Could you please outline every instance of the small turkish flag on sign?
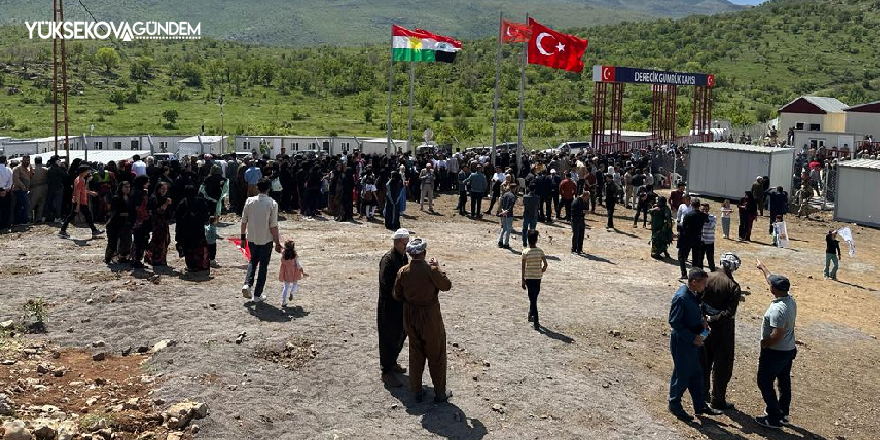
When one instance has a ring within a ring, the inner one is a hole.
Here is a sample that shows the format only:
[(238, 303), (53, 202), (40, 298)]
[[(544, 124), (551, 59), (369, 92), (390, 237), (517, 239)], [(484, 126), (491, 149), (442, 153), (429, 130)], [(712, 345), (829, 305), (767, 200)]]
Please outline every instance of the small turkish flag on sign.
[(616, 77), (615, 76), (615, 66), (601, 66), (601, 82), (614, 82)]
[(529, 23), (532, 33), (528, 48), (528, 62), (532, 64), (539, 64), (553, 68), (576, 72), (581, 72), (584, 65), (582, 59), (583, 54), (587, 47), (588, 42), (575, 36), (557, 32), (544, 26), (530, 18)]
[(707, 76), (707, 84), (710, 88), (715, 86), (715, 79), (713, 74), (711, 74)]
[(505, 43), (509, 43), (528, 42), (532, 34), (531, 29), (528, 25), (514, 22), (510, 22), (502, 19), (501, 30), (501, 41)]

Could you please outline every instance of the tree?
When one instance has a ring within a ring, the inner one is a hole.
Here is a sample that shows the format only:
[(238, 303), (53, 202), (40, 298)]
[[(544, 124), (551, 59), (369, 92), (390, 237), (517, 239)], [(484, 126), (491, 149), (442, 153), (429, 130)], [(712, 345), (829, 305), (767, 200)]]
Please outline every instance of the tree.
[(162, 113), (162, 117), (166, 120), (168, 121), (168, 123), (172, 125), (175, 124), (179, 116), (178, 112), (176, 110), (170, 109), (172, 110), (166, 110)]
[(120, 62), (120, 58), (117, 52), (113, 48), (109, 47), (103, 47), (97, 50), (96, 59), (99, 64), (104, 66), (108, 73), (114, 68), (118, 66)]
[(111, 92), (110, 97), (110, 101), (116, 104), (118, 109), (120, 110), (124, 109), (124, 104), (126, 99), (125, 95), (121, 89), (116, 89)]
[(373, 117), (372, 110), (369, 108), (368, 108), (364, 110), (364, 119), (366, 123), (371, 123), (372, 121), (372, 115)]

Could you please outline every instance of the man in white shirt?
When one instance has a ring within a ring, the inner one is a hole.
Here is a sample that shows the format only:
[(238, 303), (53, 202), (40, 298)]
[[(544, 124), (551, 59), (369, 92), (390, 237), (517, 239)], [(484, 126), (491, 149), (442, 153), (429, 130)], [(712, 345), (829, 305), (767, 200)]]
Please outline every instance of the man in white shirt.
[(147, 174), (147, 166), (145, 162), (141, 160), (140, 155), (134, 155), (132, 159), (133, 160), (132, 167), (132, 171), (136, 176), (145, 175)]
[(11, 190), (12, 186), (12, 172), (7, 166), (7, 158), (4, 156), (0, 156), (0, 232), (8, 230), (10, 226), (12, 201), (12, 194)]
[[(278, 229), (278, 205), (268, 194), (271, 188), (271, 181), (267, 178), (261, 178), (257, 184), (258, 195), (248, 198), (243, 209), (241, 220), (241, 243), (247, 243), (250, 253), (250, 259), (242, 291), (242, 295), (246, 298), (253, 298), (254, 303), (263, 303), (262, 291), (265, 283), (268, 266), (270, 262), (273, 241), (276, 253), (282, 251)], [(254, 285), (254, 276), (259, 265), (259, 269), (256, 278), (256, 285)]]
[(685, 215), (693, 210), (690, 203), (691, 199), (690, 195), (684, 195), (682, 199), (682, 204), (678, 207), (677, 214), (676, 219), (677, 217), (677, 224), (680, 231), (683, 219)]

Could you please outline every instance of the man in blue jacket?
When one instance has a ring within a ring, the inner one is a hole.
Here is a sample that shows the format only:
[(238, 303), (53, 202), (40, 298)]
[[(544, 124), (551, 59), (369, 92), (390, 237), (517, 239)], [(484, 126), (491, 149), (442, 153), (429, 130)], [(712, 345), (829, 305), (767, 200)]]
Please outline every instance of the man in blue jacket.
[(690, 393), (695, 414), (719, 415), (721, 412), (711, 408), (705, 402), (703, 378), (700, 355), (707, 334), (703, 331), (709, 327), (703, 317), (698, 296), (705, 290), (708, 280), (708, 275), (703, 269), (695, 268), (688, 273), (687, 284), (680, 287), (673, 298), (669, 314), (669, 322), (671, 327), (670, 346), (674, 366), (671, 379), (668, 404), (670, 412), (682, 421), (693, 421), (693, 417), (682, 408), (681, 399), (686, 389)]
[(471, 207), (470, 218), (482, 218), (482, 213), (481, 206), (482, 198), (488, 188), (488, 182), (484, 174), (483, 175), (482, 165), (478, 165), (467, 179), (462, 183), (470, 185)]

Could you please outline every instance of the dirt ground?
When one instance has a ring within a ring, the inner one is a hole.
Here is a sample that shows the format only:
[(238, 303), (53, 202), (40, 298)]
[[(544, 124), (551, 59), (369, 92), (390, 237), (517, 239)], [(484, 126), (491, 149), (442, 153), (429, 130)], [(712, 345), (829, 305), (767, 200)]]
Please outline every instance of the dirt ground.
[[(109, 269), (102, 263), (104, 240), (89, 240), (87, 229), (72, 230), (73, 240), (59, 240), (55, 226), (42, 225), (0, 237), (1, 321), (17, 318), (26, 299), (42, 296), (50, 305), (46, 334), (26, 337), (79, 348), (97, 339), (106, 340), (108, 353), (174, 338), (179, 344), (153, 355), (142, 368), (163, 378), (153, 396), (170, 401), (189, 399), (206, 402), (211, 410), (196, 438), (225, 439), (317, 438), (584, 439), (876, 439), (880, 428), (880, 346), (875, 336), (880, 334), (880, 231), (852, 225), (858, 253), (842, 256), (838, 282), (823, 280), (824, 232), (833, 224), (827, 220), (788, 220), (793, 249), (770, 248), (766, 216), (756, 222), (753, 244), (722, 239), (717, 231), (716, 254), (736, 250), (745, 262), (736, 275), (747, 295), (737, 314), (737, 356), (728, 399), (738, 406), (725, 416), (699, 418), (695, 424), (680, 423), (665, 411), (670, 372), (668, 302), (679, 285), (677, 265), (649, 258), (649, 230), (632, 228), (631, 211), (618, 209), (617, 232), (604, 230), (604, 208), (588, 219), (587, 257), (569, 254), (570, 230), (567, 224), (539, 225), (542, 246), (551, 259), (539, 302), (544, 330), (537, 333), (526, 321), (528, 300), (519, 283), (519, 246), (509, 251), (496, 248), (498, 221), (492, 216), (476, 222), (453, 214), (457, 196), (441, 195), (436, 204), (439, 215), (422, 214), (411, 202), (401, 224), (429, 241), (428, 256), (440, 259), (454, 288), (440, 297), (448, 335), (448, 383), (455, 394), (448, 404), (417, 403), (405, 388), (386, 389), (379, 379), (376, 322), (379, 259), (391, 246), (389, 234), (380, 223), (305, 221), (296, 215), (280, 223), (283, 236), (295, 240), (307, 274), (293, 303), (299, 308), (280, 309), (279, 256), (273, 254), (265, 302), (257, 307), (239, 295), (246, 262), (231, 242), (219, 243), (218, 260), (223, 266), (204, 279), (182, 276), (183, 260), (168, 259), (172, 267), (164, 271)], [(755, 381), (761, 318), (771, 297), (753, 262), (760, 257), (772, 271), (790, 277), (799, 307), (796, 335), (799, 351), (793, 370), (792, 426), (780, 432), (765, 431), (750, 419), (764, 410)], [(220, 234), (236, 238), (239, 226), (230, 218)], [(406, 347), (399, 360), (406, 366)]]

